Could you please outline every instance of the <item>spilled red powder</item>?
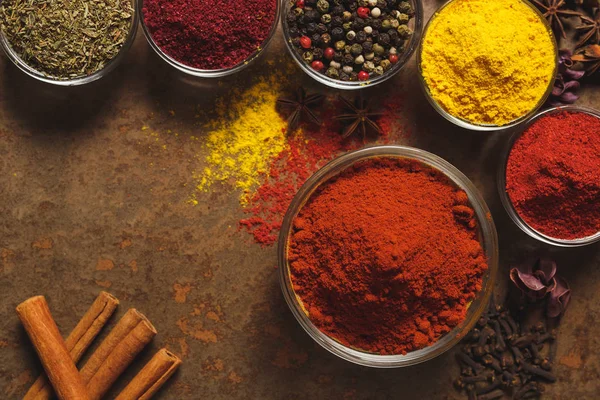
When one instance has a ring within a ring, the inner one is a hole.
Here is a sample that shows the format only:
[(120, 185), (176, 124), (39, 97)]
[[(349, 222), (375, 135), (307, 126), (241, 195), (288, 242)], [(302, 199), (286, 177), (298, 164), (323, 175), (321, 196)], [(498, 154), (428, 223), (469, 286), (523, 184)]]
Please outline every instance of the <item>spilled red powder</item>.
[(385, 143), (406, 136), (406, 132), (399, 122), (404, 103), (403, 98), (399, 96), (393, 96), (381, 106), (382, 116), (376, 121), (383, 131), (379, 138), (366, 137), (373, 142), (367, 143), (357, 136), (345, 140), (340, 134), (341, 126), (332, 119), (339, 111), (340, 105), (335, 102), (327, 104), (321, 114), (323, 124), (318, 128), (306, 126), (303, 133), (295, 133), (288, 137), (288, 147), (274, 159), (270, 167), (269, 175), (251, 198), (248, 207), (243, 211), (251, 216), (240, 221), (240, 226), (248, 230), (253, 236), (256, 242), (264, 246), (273, 245), (277, 240), (284, 216), (290, 203), (304, 182), (316, 171), (334, 158), (346, 152), (359, 149), (368, 144)]

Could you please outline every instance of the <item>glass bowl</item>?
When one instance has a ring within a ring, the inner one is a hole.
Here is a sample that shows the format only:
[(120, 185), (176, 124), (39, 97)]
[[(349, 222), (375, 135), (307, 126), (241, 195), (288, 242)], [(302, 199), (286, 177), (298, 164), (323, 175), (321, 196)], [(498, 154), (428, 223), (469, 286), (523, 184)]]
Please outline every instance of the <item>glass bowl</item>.
[[(492, 292), (498, 269), (498, 239), (494, 223), (484, 199), (467, 177), (445, 160), (429, 152), (405, 146), (376, 146), (352, 152), (333, 160), (310, 177), (295, 196), (286, 213), (280, 233), (278, 248), (278, 262), (280, 274), (280, 282), (284, 297), (294, 316), (305, 331), (324, 348), (342, 359), (364, 366), (383, 368), (405, 367), (427, 361), (440, 355), (455, 345), (471, 330), (486, 308)], [(479, 223), (480, 240), (488, 262), (488, 268), (483, 277), (482, 289), (468, 308), (465, 320), (430, 346), (402, 355), (380, 355), (357, 350), (344, 345), (320, 331), (311, 321), (303, 310), (302, 306), (293, 289), (290, 274), (290, 268), (287, 258), (289, 236), (292, 229), (292, 222), (304, 205), (320, 185), (358, 161), (381, 157), (392, 157), (405, 158), (421, 162), (441, 172), (459, 188), (465, 191)]]
[(407, 63), (418, 46), (420, 41), (423, 24), (423, 8), (421, 0), (406, 0), (412, 5), (415, 14), (409, 25), (413, 30), (413, 34), (408, 42), (403, 53), (399, 55), (398, 62), (382, 75), (366, 81), (343, 81), (331, 78), (313, 69), (303, 60), (301, 56), (294, 47), (289, 33), (289, 29), (287, 21), (285, 17), (290, 9), (292, 3), (288, 0), (281, 0), (282, 4), (282, 11), (281, 15), (282, 27), (285, 42), (288, 50), (294, 60), (303, 71), (315, 80), (332, 88), (347, 90), (354, 90), (376, 85), (386, 81), (398, 73)]
[(231, 67), (222, 69), (215, 69), (211, 70), (194, 68), (184, 64), (176, 60), (164, 52), (161, 48), (154, 40), (145, 22), (143, 11), (143, 0), (138, 0), (138, 11), (143, 32), (148, 42), (157, 55), (168, 64), (178, 70), (188, 75), (203, 78), (218, 78), (234, 74), (244, 69), (262, 55), (272, 40), (275, 35), (280, 15), (281, 8), (279, 4), (279, 0), (276, 0), (276, 7), (274, 20), (269, 33), (259, 48), (252, 53), (245, 59), (239, 63)]
[(134, 40), (137, 32), (138, 23), (137, 0), (132, 0), (133, 12), (131, 26), (127, 37), (117, 55), (111, 60), (101, 69), (89, 75), (70, 79), (59, 79), (46, 75), (32, 67), (25, 62), (21, 58), (12, 47), (10, 43), (4, 34), (0, 32), (0, 45), (9, 59), (22, 71), (31, 77), (43, 82), (59, 86), (75, 86), (87, 84), (97, 80), (105, 76), (117, 67), (120, 62), (124, 59)]
[(423, 76), (421, 65), (421, 59), (422, 55), (424, 38), (426, 37), (427, 31), (431, 23), (438, 14), (442, 10), (455, 0), (449, 0), (441, 6), (438, 9), (432, 16), (425, 27), (419, 47), (417, 51), (417, 64), (419, 79), (421, 86), (426, 98), (433, 108), (443, 117), (459, 127), (475, 131), (493, 131), (506, 130), (515, 127), (535, 114), (543, 105), (551, 94), (558, 70), (559, 63), (558, 48), (555, 36), (551, 28), (543, 14), (532, 4), (526, 0), (520, 0), (533, 10), (544, 24), (551, 37), (554, 48), (556, 62), (553, 75), (549, 82), (547, 90), (533, 109), (523, 116), (503, 125), (488, 125), (476, 124), (452, 115), (448, 112), (432, 97), (427, 84)]
[(538, 231), (532, 227), (524, 220), (523, 220), (515, 209), (506, 190), (506, 170), (510, 153), (514, 144), (529, 127), (540, 118), (544, 116), (564, 111), (578, 112), (588, 114), (600, 119), (600, 112), (588, 108), (576, 106), (563, 106), (559, 107), (554, 107), (543, 111), (530, 118), (520, 129), (511, 136), (502, 157), (497, 177), (498, 189), (502, 203), (506, 211), (514, 223), (523, 231), (533, 238), (538, 240), (544, 243), (560, 247), (578, 247), (588, 245), (600, 241), (600, 231), (594, 235), (582, 238), (570, 240), (554, 238)]

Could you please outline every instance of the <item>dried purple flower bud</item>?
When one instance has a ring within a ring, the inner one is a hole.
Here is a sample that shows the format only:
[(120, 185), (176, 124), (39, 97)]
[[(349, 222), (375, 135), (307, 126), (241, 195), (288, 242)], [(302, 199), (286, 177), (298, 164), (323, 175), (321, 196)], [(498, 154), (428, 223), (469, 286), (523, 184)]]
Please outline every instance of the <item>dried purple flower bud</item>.
[(528, 263), (511, 269), (510, 273), (510, 277), (514, 284), (526, 295), (533, 300), (537, 300), (543, 298), (551, 289), (554, 284), (553, 279), (556, 272), (556, 263), (546, 258), (539, 258), (534, 265)]

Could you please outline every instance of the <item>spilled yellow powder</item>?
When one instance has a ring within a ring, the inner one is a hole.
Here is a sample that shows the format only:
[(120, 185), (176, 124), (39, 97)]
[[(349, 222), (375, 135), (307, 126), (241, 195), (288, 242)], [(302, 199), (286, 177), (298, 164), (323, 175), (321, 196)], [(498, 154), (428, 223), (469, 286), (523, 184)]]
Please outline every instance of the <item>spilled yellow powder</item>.
[[(205, 192), (216, 182), (233, 181), (236, 188), (241, 189), (240, 203), (247, 204), (251, 190), (261, 183), (260, 177), (267, 173), (271, 160), (286, 148), (285, 131), (286, 123), (276, 111), (276, 100), (280, 95), (281, 87), (285, 80), (283, 74), (272, 74), (258, 80), (253, 86), (244, 91), (237, 90), (227, 96), (232, 102), (220, 100), (217, 104), (210, 122), (205, 127), (208, 131), (206, 143), (209, 153), (205, 160), (208, 165), (200, 173), (194, 174), (194, 179), (198, 182), (197, 189)], [(196, 199), (190, 201), (195, 204)]]
[(424, 37), (421, 58), (421, 66), (423, 77), (434, 100), (453, 116), (480, 125), (505, 125), (525, 115), (537, 106), (544, 96), (553, 77), (556, 64), (556, 52), (554, 38), (541, 18), (530, 7), (520, 0), (455, 0), (434, 16)]

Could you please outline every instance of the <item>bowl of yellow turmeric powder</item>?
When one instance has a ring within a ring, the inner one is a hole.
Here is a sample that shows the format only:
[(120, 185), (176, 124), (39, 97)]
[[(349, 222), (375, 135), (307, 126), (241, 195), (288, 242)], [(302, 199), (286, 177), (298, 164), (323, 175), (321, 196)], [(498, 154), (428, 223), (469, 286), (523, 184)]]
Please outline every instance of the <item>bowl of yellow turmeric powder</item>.
[(459, 126), (472, 130), (489, 131), (507, 129), (527, 120), (544, 104), (551, 92), (558, 68), (558, 46), (552, 30), (543, 16), (532, 4), (525, 0), (450, 0), (439, 8), (427, 25), (417, 53), (417, 60), (422, 86), (429, 102), (442, 116)]

